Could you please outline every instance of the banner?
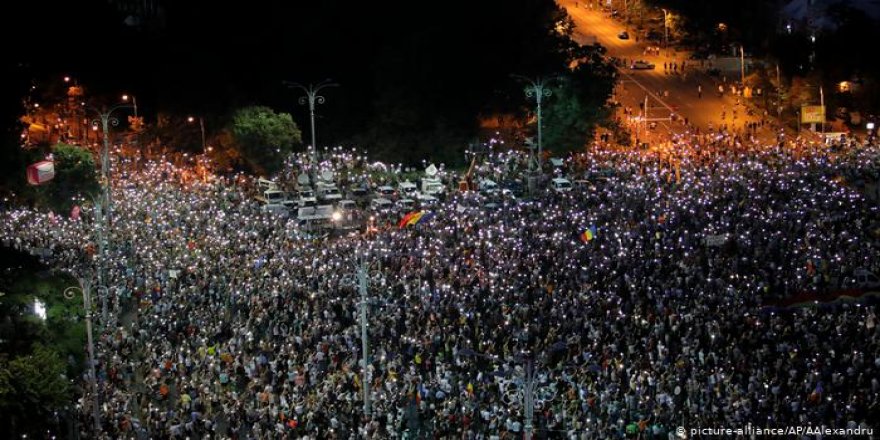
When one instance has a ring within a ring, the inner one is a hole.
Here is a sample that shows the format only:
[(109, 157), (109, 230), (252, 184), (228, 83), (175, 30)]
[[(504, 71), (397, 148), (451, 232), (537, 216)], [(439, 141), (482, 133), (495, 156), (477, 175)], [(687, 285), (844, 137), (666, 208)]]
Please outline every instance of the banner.
[(722, 246), (726, 243), (728, 239), (726, 234), (719, 235), (709, 235), (705, 236), (705, 243), (707, 247), (718, 247)]
[(27, 167), (27, 179), (29, 184), (34, 185), (39, 185), (53, 179), (55, 174), (54, 166), (54, 162), (50, 161), (42, 161), (33, 164)]
[(802, 106), (801, 111), (801, 123), (807, 124), (812, 123), (825, 123), (825, 106)]

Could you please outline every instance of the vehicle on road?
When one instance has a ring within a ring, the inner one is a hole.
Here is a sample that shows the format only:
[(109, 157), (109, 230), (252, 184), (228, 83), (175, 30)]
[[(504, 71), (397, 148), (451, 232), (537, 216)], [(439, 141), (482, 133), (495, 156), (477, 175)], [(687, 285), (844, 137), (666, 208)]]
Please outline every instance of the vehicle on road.
[(630, 68), (634, 70), (651, 70), (655, 68), (655, 65), (646, 61), (642, 60), (636, 60), (638, 61), (634, 61), (631, 65)]
[(374, 198), (370, 203), (370, 208), (374, 213), (379, 214), (385, 214), (389, 212), (394, 205), (392, 201), (384, 198)]
[(377, 188), (376, 193), (376, 197), (390, 199), (396, 198), (397, 194), (396, 190), (393, 187), (386, 185)]
[(624, 31), (623, 31), (618, 34), (618, 38), (622, 40), (627, 40), (630, 38), (628, 32)]
[(314, 192), (309, 188), (302, 188), (299, 190), (298, 207), (312, 207), (317, 205), (317, 199)]
[(856, 288), (870, 290), (875, 290), (880, 289), (880, 279), (873, 272), (860, 268), (859, 269), (855, 269), (851, 275), (844, 278), (841, 283), (843, 288)]
[(267, 189), (254, 198), (262, 207), (263, 211), (268, 212), (278, 212), (285, 211), (291, 207), (291, 204), (285, 192), (275, 189)]
[(551, 187), (555, 192), (560, 193), (568, 192), (572, 190), (572, 183), (568, 179), (562, 178), (554, 178), (551, 182)]

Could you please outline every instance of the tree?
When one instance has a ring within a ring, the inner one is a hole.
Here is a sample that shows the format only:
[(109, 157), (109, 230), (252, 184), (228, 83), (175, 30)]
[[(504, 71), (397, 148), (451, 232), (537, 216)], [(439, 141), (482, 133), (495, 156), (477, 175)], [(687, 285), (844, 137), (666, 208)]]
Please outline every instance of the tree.
[(543, 125), (543, 139), (547, 149), (558, 153), (581, 150), (591, 137), (597, 124), (604, 120), (608, 114), (606, 103), (612, 92), (614, 76), (606, 64), (581, 64), (558, 82), (544, 110)]
[(100, 189), (97, 178), (96, 165), (92, 153), (77, 146), (62, 144), (58, 144), (53, 147), (53, 156), (55, 164), (55, 177), (43, 189), (46, 196), (44, 202), (50, 207), (61, 212), (68, 212), (77, 203), (75, 199), (92, 194), (96, 194)]
[(0, 359), (0, 413), (4, 414), (0, 421), (3, 425), (4, 431), (13, 435), (27, 433), (36, 434), (46, 429), (45, 420), (51, 419), (52, 413), (68, 404), (71, 397), (71, 389), (65, 371), (65, 364), (56, 351), (39, 343), (34, 345), (31, 353), (18, 357), (8, 362), (4, 359)]
[(231, 131), (242, 157), (247, 165), (256, 172), (264, 174), (270, 174), (281, 169), (284, 160), (291, 151), (293, 146), (301, 144), (301, 132), (288, 113), (276, 113), (270, 108), (263, 106), (251, 106), (240, 109), (234, 113), (231, 127)]

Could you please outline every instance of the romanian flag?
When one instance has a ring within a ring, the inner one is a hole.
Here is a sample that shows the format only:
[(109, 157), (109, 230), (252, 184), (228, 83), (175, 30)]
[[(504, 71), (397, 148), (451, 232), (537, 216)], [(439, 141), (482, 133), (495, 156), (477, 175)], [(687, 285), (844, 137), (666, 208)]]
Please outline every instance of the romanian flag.
[(400, 229), (413, 225), (419, 222), (419, 221), (426, 213), (423, 211), (414, 211), (405, 215), (401, 220), (398, 225)]
[(399, 224), (399, 228), (401, 229), (407, 226), (412, 218), (412, 217), (421, 212), (422, 211), (414, 211), (407, 214), (400, 220)]
[(591, 241), (597, 237), (597, 230), (595, 225), (592, 225), (580, 235), (580, 239), (584, 242), (586, 243)]
[(426, 213), (423, 211), (419, 211), (419, 212), (412, 216), (408, 222), (407, 222), (406, 226), (411, 226), (417, 224), (423, 217)]
[(428, 212), (423, 215), (417, 220), (416, 224), (420, 224), (424, 223), (433, 218), (436, 214), (433, 212)]

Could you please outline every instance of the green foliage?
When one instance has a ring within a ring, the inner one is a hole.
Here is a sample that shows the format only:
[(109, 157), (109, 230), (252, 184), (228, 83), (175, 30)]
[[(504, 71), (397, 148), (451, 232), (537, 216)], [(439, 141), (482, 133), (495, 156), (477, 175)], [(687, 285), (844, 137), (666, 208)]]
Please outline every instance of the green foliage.
[(596, 125), (605, 120), (609, 113), (606, 107), (606, 102), (611, 95), (613, 88), (613, 74), (606, 64), (581, 64), (569, 74), (558, 81), (557, 86), (552, 89), (553, 93), (546, 102), (543, 117), (543, 142), (546, 149), (558, 153), (582, 150), (592, 136)]
[(257, 173), (270, 174), (280, 169), (284, 159), (291, 152), (294, 145), (301, 144), (301, 132), (288, 113), (276, 113), (270, 108), (263, 106), (251, 106), (240, 109), (234, 113), (231, 127), (231, 131), (242, 157), (247, 165)]
[[(69, 276), (41, 272), (43, 268), (34, 257), (0, 247), (0, 267), (8, 267), (0, 275), (0, 290), (6, 294), (0, 298), (0, 382), (0, 431), (11, 437), (15, 434), (44, 434), (53, 412), (69, 404), (72, 392), (68, 378), (77, 377), (81, 372), (84, 359), (85, 328), (82, 317), (84, 312), (79, 296), (67, 301), (62, 295), (63, 289), (76, 283)], [(47, 315), (45, 322), (35, 316), (33, 310), (35, 297), (46, 305)], [(72, 357), (72, 363), (65, 362)]]
[(91, 153), (81, 147), (64, 144), (58, 144), (53, 147), (53, 155), (55, 163), (55, 176), (53, 180), (43, 186), (40, 190), (45, 196), (44, 203), (52, 209), (64, 213), (68, 213), (74, 205), (79, 203), (75, 199), (99, 193), (100, 188), (97, 178), (96, 164)]
[(63, 361), (55, 350), (41, 344), (35, 344), (33, 351), (30, 355), (17, 357), (8, 364), (9, 374), (13, 381), (15, 392), (22, 401), (18, 403), (39, 408), (47, 409), (63, 406), (69, 400), (71, 391), (65, 371), (65, 365)]
[(0, 359), (0, 411), (3, 415), (2, 423), (7, 425), (4, 431), (9, 434), (16, 433), (35, 433), (45, 429), (45, 420), (50, 419), (54, 411), (65, 406), (72, 397), (72, 390), (65, 372), (65, 364), (56, 351), (41, 344), (35, 344), (32, 352), (26, 355), (20, 356), (8, 362), (4, 359)]

